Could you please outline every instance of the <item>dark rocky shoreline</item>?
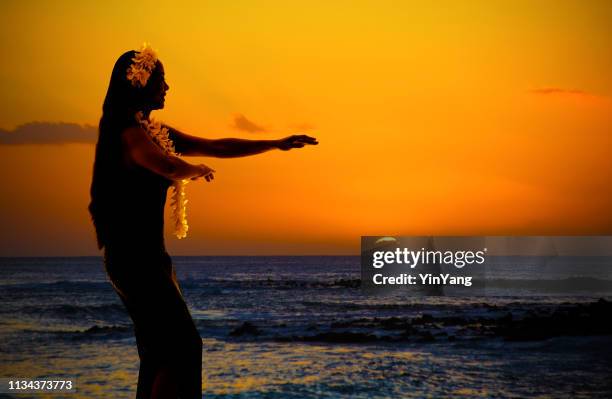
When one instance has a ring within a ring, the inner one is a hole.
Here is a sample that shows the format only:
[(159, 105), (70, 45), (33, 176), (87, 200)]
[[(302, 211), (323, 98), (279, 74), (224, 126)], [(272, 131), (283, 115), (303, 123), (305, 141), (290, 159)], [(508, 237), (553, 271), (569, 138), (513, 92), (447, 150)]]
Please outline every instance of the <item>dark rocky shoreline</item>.
[(445, 342), (458, 340), (495, 338), (510, 341), (533, 341), (562, 336), (579, 336), (612, 335), (612, 302), (600, 298), (598, 301), (584, 304), (564, 303), (553, 306), (534, 306), (524, 309), (519, 306), (500, 306), (481, 304), (486, 311), (477, 316), (461, 315), (452, 315), (436, 316), (426, 313), (413, 317), (360, 318), (333, 322), (329, 324), (314, 324), (308, 327), (303, 334), (280, 335), (274, 331), (250, 322), (245, 322), (230, 332), (230, 337), (234, 339), (260, 339), (281, 342), (369, 343), (374, 342)]

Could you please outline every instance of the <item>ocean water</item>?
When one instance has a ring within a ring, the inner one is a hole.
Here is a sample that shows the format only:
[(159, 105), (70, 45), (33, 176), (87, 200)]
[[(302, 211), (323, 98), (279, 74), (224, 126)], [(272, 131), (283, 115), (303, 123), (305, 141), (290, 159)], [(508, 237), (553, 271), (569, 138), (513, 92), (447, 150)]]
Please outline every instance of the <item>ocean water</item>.
[[(504, 397), (612, 398), (612, 334), (599, 322), (606, 319), (610, 308), (606, 291), (611, 270), (595, 265), (591, 276), (577, 275), (564, 268), (558, 279), (572, 284), (538, 283), (508, 261), (500, 263), (491, 276), (488, 297), (426, 297), (410, 295), (402, 291), (382, 296), (366, 296), (359, 287), (360, 257), (172, 257), (181, 286), (203, 340), (204, 398), (338, 398)], [(130, 320), (107, 280), (100, 257), (77, 257), (73, 258), (0, 258), (0, 377), (76, 378), (77, 393), (63, 395), (69, 398), (134, 397), (138, 367), (138, 358)], [(603, 292), (581, 292), (579, 281), (597, 281)], [(517, 292), (509, 289), (528, 282), (536, 291)], [(542, 285), (567, 287), (542, 296)], [(38, 394), (29, 397), (62, 397)]]

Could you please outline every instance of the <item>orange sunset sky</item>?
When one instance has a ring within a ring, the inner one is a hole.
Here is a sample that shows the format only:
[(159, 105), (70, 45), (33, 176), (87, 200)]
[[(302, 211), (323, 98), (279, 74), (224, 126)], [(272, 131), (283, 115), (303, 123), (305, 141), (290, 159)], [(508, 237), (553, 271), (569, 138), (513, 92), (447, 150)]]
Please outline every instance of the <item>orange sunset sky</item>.
[(159, 52), (170, 88), (164, 109), (153, 116), (186, 132), (207, 137), (276, 138), (299, 132), (317, 136), (321, 145), (288, 152), (277, 151), (241, 159), (192, 158), (217, 170), (215, 183), (193, 182), (187, 185), (189, 237), (179, 241), (166, 231), (167, 248), (172, 255), (239, 254), (357, 254), (360, 235), (585, 234), (612, 234), (612, 2), (608, 1), (230, 1), (158, 2), (4, 1), (0, 3), (0, 182), (0, 255), (98, 255), (87, 208), (97, 122), (113, 64), (120, 54), (147, 41)]

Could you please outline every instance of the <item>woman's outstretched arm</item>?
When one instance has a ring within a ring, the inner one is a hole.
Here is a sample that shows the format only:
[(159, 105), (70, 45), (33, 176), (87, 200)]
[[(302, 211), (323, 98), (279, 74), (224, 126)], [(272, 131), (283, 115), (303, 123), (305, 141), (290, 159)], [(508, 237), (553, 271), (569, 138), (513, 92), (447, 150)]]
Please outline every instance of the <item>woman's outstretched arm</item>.
[(262, 153), (274, 149), (289, 150), (293, 148), (300, 148), (306, 145), (314, 145), (318, 144), (316, 138), (305, 135), (295, 135), (277, 140), (253, 140), (234, 138), (212, 139), (207, 139), (186, 134), (166, 125), (170, 132), (170, 136), (174, 142), (176, 151), (182, 155), (191, 156), (207, 156), (223, 158), (238, 157), (248, 156)]

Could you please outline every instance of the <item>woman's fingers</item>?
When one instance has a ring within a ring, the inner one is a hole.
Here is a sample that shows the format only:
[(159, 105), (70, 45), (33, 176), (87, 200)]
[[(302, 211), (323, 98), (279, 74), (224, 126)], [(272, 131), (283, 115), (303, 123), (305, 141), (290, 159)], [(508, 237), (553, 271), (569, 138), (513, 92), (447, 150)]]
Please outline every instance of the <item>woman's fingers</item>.
[(203, 164), (198, 165), (200, 166), (202, 173), (198, 176), (192, 177), (191, 180), (196, 180), (200, 178), (204, 179), (208, 182), (213, 181), (214, 177), (215, 170)]
[(303, 141), (312, 142), (316, 142), (317, 140), (316, 138), (309, 136), (305, 135), (301, 135), (303, 136), (300, 136)]
[(319, 143), (318, 142), (316, 138), (310, 136), (304, 135), (297, 135), (299, 136), (295, 136), (295, 141), (293, 142), (300, 142), (306, 144), (311, 144), (315, 145)]
[(198, 178), (203, 178), (207, 181), (210, 182), (214, 177), (213, 173), (215, 173), (215, 170), (203, 164), (200, 164), (201, 172), (201, 174), (194, 179), (194, 180)]

